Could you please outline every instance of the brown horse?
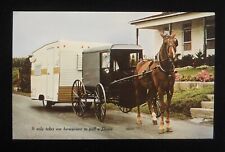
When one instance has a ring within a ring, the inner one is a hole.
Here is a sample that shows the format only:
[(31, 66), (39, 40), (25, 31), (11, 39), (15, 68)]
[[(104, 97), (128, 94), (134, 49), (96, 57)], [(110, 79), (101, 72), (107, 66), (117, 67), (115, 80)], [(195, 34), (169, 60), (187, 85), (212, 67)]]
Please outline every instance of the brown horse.
[[(163, 43), (157, 55), (157, 61), (149, 60), (144, 61), (144, 60), (140, 61), (137, 65), (136, 70), (136, 74), (144, 73), (135, 79), (136, 97), (137, 105), (141, 105), (137, 103), (144, 98), (141, 98), (147, 94), (147, 101), (150, 112), (152, 115), (153, 124), (157, 125), (157, 120), (155, 112), (156, 112), (156, 99), (158, 95), (160, 103), (161, 119), (159, 129), (159, 133), (164, 133), (165, 131), (170, 132), (173, 130), (170, 126), (170, 105), (174, 90), (175, 74), (174, 69), (175, 71), (174, 61), (176, 58), (176, 47), (178, 46), (178, 42), (176, 38), (175, 39), (175, 34), (169, 35), (165, 35), (161, 34), (163, 39)], [(141, 124), (140, 106), (137, 106), (137, 124)], [(166, 131), (164, 128), (164, 110), (167, 113), (166, 118)], [(167, 96), (167, 100), (164, 104), (164, 97), (165, 93)], [(152, 104), (153, 106), (155, 108), (152, 108)]]

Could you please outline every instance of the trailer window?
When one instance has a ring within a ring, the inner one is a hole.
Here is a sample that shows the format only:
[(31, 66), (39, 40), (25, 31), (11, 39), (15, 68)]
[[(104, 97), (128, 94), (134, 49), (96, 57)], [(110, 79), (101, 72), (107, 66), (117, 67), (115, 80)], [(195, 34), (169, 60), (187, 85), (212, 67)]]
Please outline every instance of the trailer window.
[(34, 75), (36, 76), (40, 76), (41, 74), (41, 65), (36, 65), (34, 71)]

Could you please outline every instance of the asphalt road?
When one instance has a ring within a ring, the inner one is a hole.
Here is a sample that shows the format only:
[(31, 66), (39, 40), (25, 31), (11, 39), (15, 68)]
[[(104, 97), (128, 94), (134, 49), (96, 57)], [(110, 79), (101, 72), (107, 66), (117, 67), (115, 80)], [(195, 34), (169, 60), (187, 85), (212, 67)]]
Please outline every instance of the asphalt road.
[(43, 107), (41, 102), (32, 100), (28, 97), (13, 94), (13, 139), (209, 139), (213, 138), (213, 125), (209, 123), (202, 123), (196, 122), (189, 120), (180, 120), (172, 119), (171, 122), (174, 132), (162, 134), (158, 134), (158, 126), (153, 126), (150, 116), (144, 114), (142, 115), (143, 121), (142, 119), (143, 125), (138, 127), (136, 124), (136, 113), (131, 112), (127, 114), (119, 111), (107, 110), (106, 118), (104, 123), (99, 122), (96, 118), (93, 111), (89, 111), (83, 119), (75, 115), (70, 104), (58, 104), (54, 105), (52, 109), (47, 109)]

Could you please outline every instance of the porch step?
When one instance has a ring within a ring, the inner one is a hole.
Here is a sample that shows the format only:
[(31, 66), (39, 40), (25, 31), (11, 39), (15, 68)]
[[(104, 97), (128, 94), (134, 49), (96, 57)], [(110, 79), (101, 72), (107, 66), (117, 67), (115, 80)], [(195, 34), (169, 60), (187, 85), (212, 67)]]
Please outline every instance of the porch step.
[(210, 101), (202, 101), (201, 103), (201, 107), (207, 109), (214, 109), (214, 102)]
[(214, 117), (214, 109), (210, 109), (200, 108), (192, 108), (190, 109), (191, 115), (193, 118), (198, 118), (213, 119)]

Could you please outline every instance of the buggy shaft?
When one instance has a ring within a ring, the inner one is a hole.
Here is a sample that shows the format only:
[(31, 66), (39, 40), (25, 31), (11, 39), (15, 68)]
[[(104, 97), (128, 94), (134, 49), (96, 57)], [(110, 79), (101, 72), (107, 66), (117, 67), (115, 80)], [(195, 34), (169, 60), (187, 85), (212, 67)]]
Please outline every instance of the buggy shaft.
[(119, 82), (127, 80), (133, 78), (143, 75), (143, 76), (152, 72), (152, 70), (148, 71), (145, 71), (140, 74), (138, 74), (130, 76), (116, 80), (115, 80), (109, 84), (111, 84), (111, 85)]

